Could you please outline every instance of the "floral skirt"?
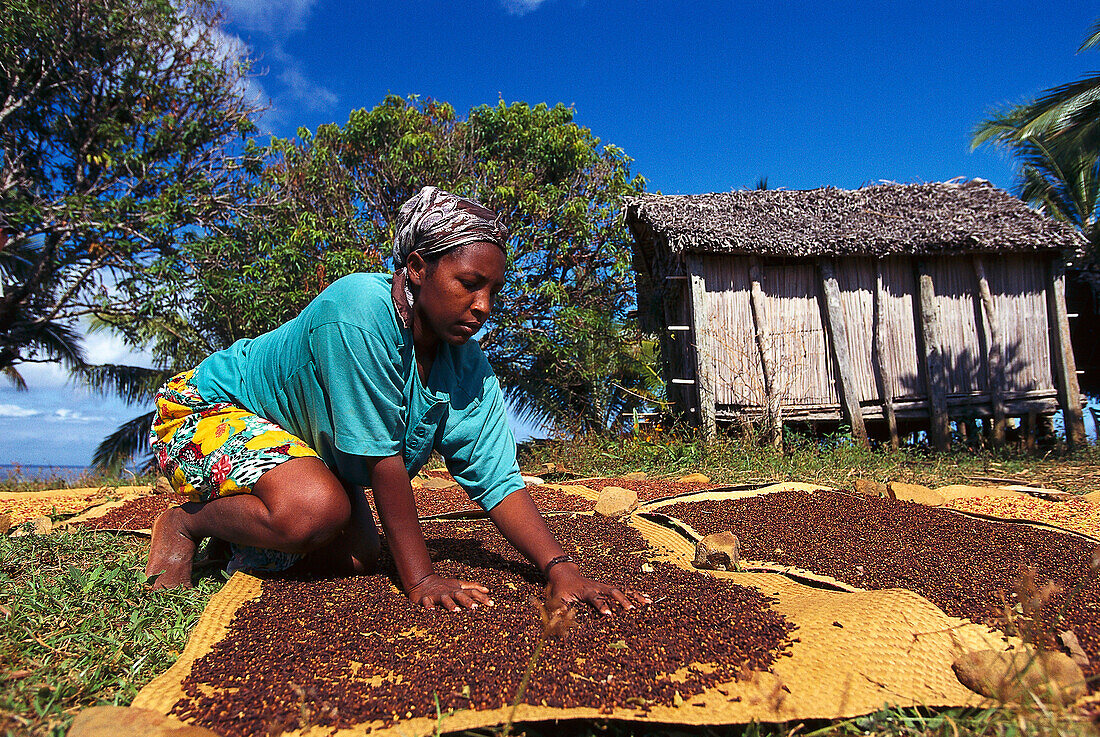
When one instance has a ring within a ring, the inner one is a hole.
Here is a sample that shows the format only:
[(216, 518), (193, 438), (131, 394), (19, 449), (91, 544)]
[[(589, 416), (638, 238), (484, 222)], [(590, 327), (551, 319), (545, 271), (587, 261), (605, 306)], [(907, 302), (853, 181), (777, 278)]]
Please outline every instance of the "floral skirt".
[[(194, 373), (192, 369), (172, 377), (155, 395), (156, 414), (150, 432), (151, 449), (173, 488), (197, 502), (206, 502), (219, 497), (251, 492), (252, 487), (265, 472), (292, 458), (301, 457), (317, 457), (317, 453), (303, 441), (275, 424), (247, 410), (226, 402), (210, 402), (203, 399), (190, 381)], [(233, 556), (229, 570), (285, 570), (300, 559), (302, 555), (233, 544)]]

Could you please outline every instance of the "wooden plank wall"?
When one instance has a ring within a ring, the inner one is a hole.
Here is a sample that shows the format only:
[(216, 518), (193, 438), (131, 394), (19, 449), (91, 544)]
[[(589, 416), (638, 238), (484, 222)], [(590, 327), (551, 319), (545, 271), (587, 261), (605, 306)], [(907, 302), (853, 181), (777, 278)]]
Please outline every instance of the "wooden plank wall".
[(1017, 256), (999, 259), (985, 258), (983, 262), (994, 300), (1003, 338), (1004, 348), (1002, 356), (1006, 383), (1006, 392), (1009, 396), (1037, 390), (1054, 390), (1054, 385), (1048, 328), (1045, 264)]
[(724, 259), (707, 257), (702, 260), (707, 298), (706, 320), (714, 327), (712, 362), (716, 380), (715, 397), (717, 404), (741, 407), (766, 407), (766, 401), (760, 355), (755, 342), (754, 324), (750, 301), (749, 258)]
[(906, 257), (889, 257), (881, 260), (884, 295), (880, 324), (885, 331), (883, 343), (885, 349), (883, 359), (889, 368), (885, 389), (896, 401), (918, 401), (927, 397), (921, 366), (923, 360), (918, 351), (918, 330), (915, 318), (917, 285), (912, 260)]
[[(848, 353), (858, 399), (872, 415), (881, 416), (884, 389), (901, 406), (927, 401), (928, 393), (917, 311), (916, 263), (911, 257), (899, 256), (877, 260), (862, 257), (837, 258), (835, 265), (845, 323)], [(829, 339), (823, 323), (820, 275), (813, 259), (772, 259), (762, 261), (761, 274), (770, 355), (779, 371), (775, 383), (785, 415), (815, 408), (838, 411), (840, 401)], [(712, 361), (716, 405), (760, 417), (767, 405), (759, 349), (756, 342), (750, 300), (750, 257), (706, 255), (699, 260), (706, 292), (705, 318), (713, 328)], [(999, 322), (1007, 399), (1054, 391), (1046, 301), (1046, 258), (1023, 256), (982, 257)], [(954, 417), (969, 414), (959, 406), (971, 402), (990, 408), (988, 353), (991, 337), (970, 255), (924, 259), (935, 286), (939, 348), (944, 360), (948, 395)], [(875, 337), (882, 337), (884, 371), (876, 366)], [(881, 315), (875, 315), (877, 276), (882, 273)]]

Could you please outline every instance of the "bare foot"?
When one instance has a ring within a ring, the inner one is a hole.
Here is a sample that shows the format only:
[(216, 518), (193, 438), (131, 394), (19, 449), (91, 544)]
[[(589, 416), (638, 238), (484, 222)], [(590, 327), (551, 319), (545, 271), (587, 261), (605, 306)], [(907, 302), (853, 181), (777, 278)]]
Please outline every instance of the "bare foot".
[(152, 530), (149, 558), (145, 573), (147, 577), (157, 576), (153, 590), (181, 587), (190, 588), (193, 557), (196, 549), (196, 543), (186, 532), (182, 520), (182, 515), (186, 514), (181, 508), (175, 507), (162, 512), (155, 521)]

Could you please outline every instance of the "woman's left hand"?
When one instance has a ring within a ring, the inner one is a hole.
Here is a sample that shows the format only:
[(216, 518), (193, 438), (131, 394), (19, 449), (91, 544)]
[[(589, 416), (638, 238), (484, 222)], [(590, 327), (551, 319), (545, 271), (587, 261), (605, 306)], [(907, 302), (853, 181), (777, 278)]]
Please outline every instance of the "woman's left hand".
[(550, 570), (546, 596), (547, 606), (551, 609), (557, 609), (577, 601), (585, 601), (602, 614), (609, 616), (612, 612), (611, 603), (615, 602), (625, 610), (651, 603), (651, 599), (644, 594), (628, 589), (624, 592), (618, 588), (583, 576), (575, 564), (570, 562), (556, 565)]

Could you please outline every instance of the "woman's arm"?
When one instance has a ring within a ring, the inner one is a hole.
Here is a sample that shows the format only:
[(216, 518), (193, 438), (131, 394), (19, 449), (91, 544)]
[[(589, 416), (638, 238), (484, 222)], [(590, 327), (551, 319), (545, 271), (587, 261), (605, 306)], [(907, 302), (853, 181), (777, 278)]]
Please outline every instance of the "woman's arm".
[(434, 573), (418, 518), (410, 482), (402, 455), (370, 459), (369, 468), (376, 508), (403, 587), (411, 600), (432, 610), (438, 603), (453, 612), (461, 607), (475, 608), (480, 604), (492, 605), (488, 589), (474, 582), (442, 578)]
[[(547, 526), (526, 489), (511, 493), (489, 511), (489, 516), (506, 539), (541, 570), (552, 560), (565, 553)], [(603, 614), (611, 614), (610, 601), (615, 600), (626, 610), (648, 602), (648, 598), (640, 593), (629, 591), (630, 597), (615, 587), (584, 577), (575, 562), (561, 562), (553, 566), (548, 573), (548, 603), (559, 606), (576, 601), (586, 601)]]

